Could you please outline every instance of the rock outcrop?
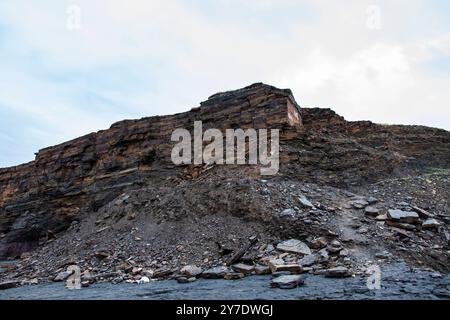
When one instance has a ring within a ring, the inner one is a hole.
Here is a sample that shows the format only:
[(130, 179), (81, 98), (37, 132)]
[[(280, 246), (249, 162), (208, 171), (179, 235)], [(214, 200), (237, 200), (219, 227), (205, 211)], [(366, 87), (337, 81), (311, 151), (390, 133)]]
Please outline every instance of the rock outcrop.
[[(114, 200), (127, 189), (138, 189), (145, 186), (165, 185), (169, 179), (196, 179), (203, 169), (192, 166), (176, 166), (169, 160), (174, 143), (170, 140), (173, 129), (180, 128), (193, 129), (194, 121), (203, 120), (203, 129), (214, 128), (224, 130), (228, 128), (277, 128), (281, 130), (280, 153), (280, 175), (289, 175), (300, 180), (342, 186), (347, 186), (427, 167), (450, 167), (450, 133), (444, 130), (413, 126), (393, 126), (379, 125), (368, 122), (349, 122), (328, 109), (300, 108), (289, 90), (283, 90), (260, 83), (239, 90), (215, 94), (196, 108), (184, 113), (123, 121), (113, 124), (109, 129), (90, 134), (59, 145), (40, 150), (33, 162), (10, 168), (0, 169), (0, 257), (18, 256), (38, 246), (41, 241), (50, 239), (67, 228), (82, 215), (94, 212)], [(253, 166), (247, 166), (241, 171), (249, 178), (259, 178), (258, 170)], [(233, 166), (223, 166), (222, 170), (234, 170)]]

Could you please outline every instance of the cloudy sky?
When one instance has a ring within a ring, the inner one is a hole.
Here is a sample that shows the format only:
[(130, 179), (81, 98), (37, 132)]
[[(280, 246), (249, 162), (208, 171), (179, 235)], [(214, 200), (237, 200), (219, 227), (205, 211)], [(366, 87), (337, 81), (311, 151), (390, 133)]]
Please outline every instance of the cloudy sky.
[(291, 88), (301, 106), (330, 107), (350, 120), (370, 120), (381, 123), (418, 124), (450, 129), (450, 0), (438, 0), (202, 0), (0, 0), (0, 168), (32, 160), (39, 149), (108, 127), (117, 120), (186, 111), (215, 92), (237, 88), (256, 82), (265, 82), (280, 87)]

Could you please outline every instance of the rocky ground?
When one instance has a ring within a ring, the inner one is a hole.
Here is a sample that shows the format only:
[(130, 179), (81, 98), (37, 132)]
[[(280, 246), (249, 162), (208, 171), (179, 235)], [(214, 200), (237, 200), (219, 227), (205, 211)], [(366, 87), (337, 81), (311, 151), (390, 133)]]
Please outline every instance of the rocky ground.
[(402, 258), (410, 266), (446, 274), (450, 272), (450, 172), (444, 169), (424, 172), (401, 178), (379, 181), (373, 184), (356, 185), (343, 189), (320, 184), (306, 183), (288, 176), (280, 176), (267, 180), (242, 178), (242, 170), (222, 167), (214, 167), (191, 179), (173, 179), (159, 186), (148, 186), (126, 192), (95, 212), (88, 212), (73, 222), (67, 231), (56, 235), (50, 232), (37, 250), (23, 254), (17, 263), (4, 263), (0, 275), (0, 287), (6, 288), (28, 284), (43, 284), (55, 281), (64, 281), (71, 276), (67, 266), (79, 266), (83, 287), (102, 282), (120, 283), (167, 279), (175, 279), (181, 283), (188, 283), (200, 278), (240, 279), (253, 274), (272, 274), (276, 277), (271, 282), (272, 287), (291, 288), (302, 285), (304, 274), (339, 278), (366, 274), (372, 265), (385, 265)]
[[(450, 131), (420, 126), (383, 125), (365, 121), (347, 121), (330, 109), (300, 107), (289, 89), (279, 89), (260, 82), (244, 88), (215, 94), (185, 113), (116, 122), (109, 128), (54, 146), (39, 150), (34, 161), (14, 167), (0, 169), (0, 260), (11, 259), (0, 264), (0, 290), (22, 285), (81, 279), (83, 287), (103, 283), (137, 283), (170, 278), (186, 284), (200, 278), (240, 279), (249, 275), (272, 273), (272, 287), (290, 288), (303, 285), (305, 276), (347, 277), (366, 274), (375, 265), (386, 265), (400, 259), (409, 265), (442, 273), (449, 273)], [(173, 146), (171, 135), (175, 127), (193, 130), (193, 122), (201, 120), (204, 129), (215, 128), (223, 131), (230, 128), (280, 129), (279, 173), (272, 178), (262, 178), (259, 166), (177, 166), (170, 160)]]

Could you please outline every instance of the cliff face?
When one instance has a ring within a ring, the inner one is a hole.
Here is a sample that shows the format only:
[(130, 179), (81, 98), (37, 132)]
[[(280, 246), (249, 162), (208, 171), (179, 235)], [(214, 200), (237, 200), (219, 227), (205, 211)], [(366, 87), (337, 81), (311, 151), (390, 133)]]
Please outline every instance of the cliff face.
[(0, 246), (0, 257), (19, 254), (38, 245), (39, 238), (44, 237), (49, 229), (53, 233), (66, 229), (77, 215), (88, 210), (96, 210), (116, 197), (126, 188), (142, 185), (149, 181), (154, 184), (164, 181), (167, 177), (176, 175), (182, 168), (173, 165), (170, 158), (172, 146), (171, 135), (176, 128), (192, 129), (195, 120), (203, 120), (203, 129), (214, 128), (281, 128), (291, 125), (300, 125), (298, 114), (299, 108), (289, 90), (282, 90), (262, 84), (256, 84), (240, 90), (216, 94), (191, 111), (174, 115), (145, 118), (138, 120), (126, 120), (113, 124), (110, 129), (93, 133), (59, 145), (40, 150), (33, 162), (12, 168), (0, 169), (0, 234), (2, 238)]
[[(300, 109), (289, 90), (282, 90), (263, 84), (255, 84), (243, 89), (213, 95), (191, 111), (174, 115), (121, 121), (112, 125), (110, 129), (93, 133), (65, 143), (38, 151), (35, 161), (16, 167), (0, 169), (0, 257), (16, 256), (39, 245), (39, 240), (65, 230), (80, 215), (97, 210), (113, 200), (127, 189), (136, 189), (150, 185), (170, 185), (170, 179), (185, 174), (188, 168), (173, 165), (170, 159), (171, 151), (174, 144), (170, 139), (173, 131), (177, 128), (193, 129), (194, 121), (203, 120), (203, 130), (210, 128), (281, 128), (281, 144), (280, 175), (288, 175), (302, 180), (335, 185), (352, 185), (381, 178), (391, 174), (404, 172), (413, 168), (431, 166), (450, 167), (450, 132), (422, 127), (396, 126), (382, 126), (367, 122), (348, 122), (328, 109)], [(258, 177), (257, 171), (247, 167), (251, 172), (239, 169), (250, 177)], [(187, 175), (193, 179), (200, 173)], [(222, 170), (229, 170), (230, 166), (223, 166)]]

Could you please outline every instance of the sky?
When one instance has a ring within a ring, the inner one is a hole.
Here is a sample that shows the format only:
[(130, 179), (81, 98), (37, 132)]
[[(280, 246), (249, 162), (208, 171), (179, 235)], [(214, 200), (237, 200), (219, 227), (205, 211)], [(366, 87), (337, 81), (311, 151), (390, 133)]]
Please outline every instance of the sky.
[(349, 120), (370, 120), (378, 123), (426, 125), (450, 130), (450, 2), (445, 0), (203, 0), (0, 0), (0, 167), (7, 167), (33, 160), (37, 150), (106, 128), (116, 121), (188, 111), (216, 92), (240, 88), (258, 81), (284, 88), (291, 88), (300, 106), (331, 108)]

